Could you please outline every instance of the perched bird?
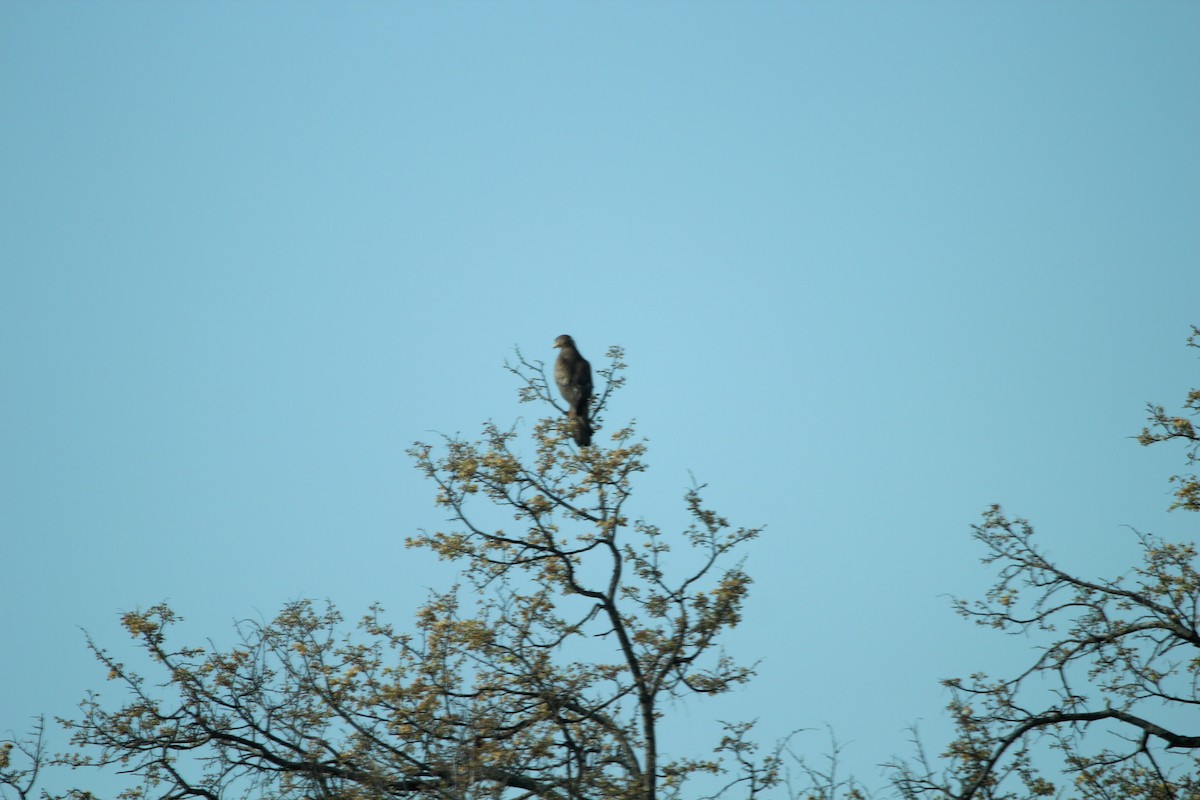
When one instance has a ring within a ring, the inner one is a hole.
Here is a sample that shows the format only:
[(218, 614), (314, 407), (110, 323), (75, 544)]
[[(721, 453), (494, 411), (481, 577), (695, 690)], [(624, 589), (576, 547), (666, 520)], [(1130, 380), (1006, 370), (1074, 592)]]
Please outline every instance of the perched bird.
[(590, 364), (579, 352), (572, 337), (564, 334), (555, 339), (554, 346), (560, 350), (555, 366), (555, 380), (562, 395), (569, 405), (568, 414), (572, 424), (572, 432), (575, 443), (582, 448), (590, 445), (593, 431), (589, 419), (589, 402), (592, 396), (593, 386)]

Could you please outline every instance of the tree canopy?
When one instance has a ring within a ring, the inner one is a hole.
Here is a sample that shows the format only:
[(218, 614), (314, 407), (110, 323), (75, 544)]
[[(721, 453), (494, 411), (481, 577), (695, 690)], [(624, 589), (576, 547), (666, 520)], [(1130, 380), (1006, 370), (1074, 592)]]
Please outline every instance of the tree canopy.
[[(786, 796), (794, 800), (862, 800), (869, 795), (856, 780), (840, 778), (836, 738), (825, 770), (791, 760), (786, 740), (760, 751), (748, 722), (724, 723), (706, 752), (682, 755), (663, 739), (661, 723), (673, 698), (724, 694), (750, 681), (754, 669), (723, 651), (722, 636), (739, 624), (751, 582), (739, 555), (762, 529), (735, 527), (705, 504), (701, 485), (685, 490), (679, 525), (661, 525), (633, 514), (632, 496), (648, 450), (632, 424), (609, 429), (604, 416), (624, 381), (622, 351), (612, 347), (591, 412), (592, 445), (574, 446), (575, 420), (557, 402), (543, 364), (518, 356), (507, 368), (519, 381), (519, 398), (548, 410), (528, 431), (487, 422), (479, 440), (448, 436), (409, 451), (449, 518), (445, 529), (415, 532), (407, 543), (457, 565), (462, 584), (431, 593), (406, 627), (396, 627), (380, 605), (349, 626), (332, 603), (290, 602), (273, 620), (243, 622), (233, 648), (176, 643), (177, 612), (164, 603), (127, 613), (121, 621), (147, 658), (149, 671), (128, 667), (93, 640), (88, 643), (122, 697), (88, 694), (78, 718), (66, 721), (74, 751), (51, 759), (40, 723), (29, 736), (0, 740), (0, 795), (26, 800), (36, 796), (39, 774), (47, 764), (109, 768), (132, 778), (121, 798), (320, 800), (535, 798), (555, 800)], [(996, 578), (980, 598), (954, 601), (964, 618), (1033, 644), (1035, 654), (1014, 675), (947, 678), (954, 735), (942, 752), (930, 753), (914, 733), (915, 754), (891, 762), (889, 795), (909, 800), (1013, 800), (1045, 796), (1089, 800), (1200, 798), (1200, 735), (1192, 718), (1200, 700), (1200, 573), (1195, 542), (1135, 532), (1140, 561), (1115, 577), (1088, 577), (1049, 557), (1030, 522), (995, 505), (972, 530)], [(1175, 510), (1200, 511), (1200, 439), (1193, 420), (1200, 414), (1200, 390), (1191, 390), (1178, 413), (1152, 403), (1141, 444), (1182, 443), (1188, 468), (1172, 478)], [(1200, 328), (1194, 328), (1188, 345), (1200, 347)]]
[[(571, 445), (572, 421), (558, 409), (542, 364), (522, 358), (507, 368), (520, 380), (520, 400), (551, 407), (528, 434), (488, 422), (479, 441), (452, 437), (412, 447), (416, 467), (436, 486), (436, 504), (450, 513), (447, 529), (418, 532), (407, 543), (459, 565), (464, 584), (433, 593), (405, 629), (394, 627), (379, 606), (349, 629), (336, 607), (304, 601), (289, 604), (271, 622), (245, 622), (233, 649), (177, 644), (171, 632), (178, 612), (163, 604), (125, 614), (121, 621), (153, 663), (153, 677), (120, 663), (93, 641), (91, 647), (125, 697), (116, 707), (98, 694), (84, 700), (81, 718), (68, 722), (76, 749), (70, 764), (116, 768), (137, 778), (127, 798), (511, 798), (651, 800), (679, 795), (686, 780), (697, 773), (723, 774), (749, 798), (777, 781), (777, 756), (755, 760), (744, 722), (716, 731), (713, 752), (701, 758), (667, 756), (659, 725), (667, 698), (724, 693), (748, 680), (754, 671), (720, 650), (721, 635), (738, 624), (750, 581), (736, 555), (759, 532), (757, 528), (736, 528), (704, 504), (700, 485), (686, 490), (680, 531), (632, 516), (627, 508), (647, 449), (631, 424), (609, 431), (590, 448)], [(591, 421), (600, 430), (610, 398), (623, 384), (621, 349), (612, 348)]]
[[(1031, 522), (992, 506), (973, 530), (997, 579), (981, 599), (955, 601), (957, 612), (981, 625), (1035, 642), (1035, 657), (1016, 675), (996, 678), (981, 673), (945, 681), (953, 696), (948, 708), (958, 731), (938, 766), (921, 752), (913, 762), (897, 764), (897, 785), (905, 796), (960, 800), (1063, 796), (1105, 800), (1142, 797), (1151, 800), (1200, 797), (1200, 735), (1192, 713), (1200, 704), (1200, 578), (1195, 541), (1174, 541), (1135, 531), (1142, 561), (1115, 578), (1085, 577), (1052, 560), (1038, 542)], [(1190, 418), (1200, 414), (1200, 390), (1192, 389), (1178, 415), (1151, 403), (1148, 425), (1137, 438), (1143, 446), (1172, 440), (1183, 444), (1189, 468), (1197, 464), (1200, 439)], [(1176, 489), (1173, 509), (1200, 510), (1200, 485), (1194, 472), (1172, 477)], [(1200, 347), (1200, 328), (1194, 328), (1188, 346)]]

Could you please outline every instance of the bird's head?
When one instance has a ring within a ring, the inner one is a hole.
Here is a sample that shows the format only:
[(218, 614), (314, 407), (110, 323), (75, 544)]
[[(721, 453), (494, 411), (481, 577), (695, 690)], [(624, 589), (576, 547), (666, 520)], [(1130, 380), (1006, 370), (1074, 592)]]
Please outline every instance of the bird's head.
[(554, 348), (569, 347), (574, 347), (575, 344), (571, 336), (565, 334), (557, 337), (554, 343)]

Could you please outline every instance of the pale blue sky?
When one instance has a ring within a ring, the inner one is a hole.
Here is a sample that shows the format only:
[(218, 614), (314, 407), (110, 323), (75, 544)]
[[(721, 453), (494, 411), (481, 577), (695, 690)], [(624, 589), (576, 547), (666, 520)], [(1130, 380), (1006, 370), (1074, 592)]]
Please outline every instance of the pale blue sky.
[(936, 735), (944, 697), (938, 678), (1015, 663), (1028, 643), (979, 633), (952, 615), (945, 596), (984, 589), (968, 528), (991, 501), (1032, 518), (1065, 561), (1112, 573), (1135, 552), (1125, 524), (1169, 534), (1194, 530), (1194, 519), (1164, 514), (1179, 453), (1136, 446), (1146, 400), (1175, 404), (1199, 380), (1184, 338), (1200, 317), (1200, 5), (1180, 2), (758, 3), (2, 3), (0, 10), (0, 624), (0, 729), (21, 729), (34, 713), (64, 714), (104, 676), (84, 652), (80, 626), (124, 654), (116, 613), (169, 598), (193, 637), (228, 641), (233, 619), (270, 614), (294, 597), (332, 598), (352, 617), (379, 599), (397, 619), (452, 574), (402, 546), (405, 535), (442, 520), (404, 451), (411, 442), (529, 415), (502, 364), (514, 347), (548, 361), (554, 336), (569, 332), (596, 365), (610, 343), (626, 347), (630, 378), (609, 419), (636, 418), (651, 447), (637, 510), (665, 527), (680, 523), (689, 469), (735, 524), (769, 526), (749, 557), (756, 590), (736, 649), (763, 662), (758, 682), (729, 702), (681, 707), (693, 728), (713, 716), (759, 716), (766, 734), (832, 723), (869, 783), (918, 717)]

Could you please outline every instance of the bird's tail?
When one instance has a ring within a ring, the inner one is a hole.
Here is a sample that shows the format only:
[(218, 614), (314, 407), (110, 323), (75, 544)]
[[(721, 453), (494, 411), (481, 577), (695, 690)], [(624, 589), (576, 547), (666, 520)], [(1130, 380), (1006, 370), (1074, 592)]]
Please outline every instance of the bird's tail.
[(573, 438), (576, 444), (580, 447), (585, 447), (590, 446), (593, 433), (589, 420), (586, 405), (581, 411), (572, 407), (568, 415), (571, 423)]

